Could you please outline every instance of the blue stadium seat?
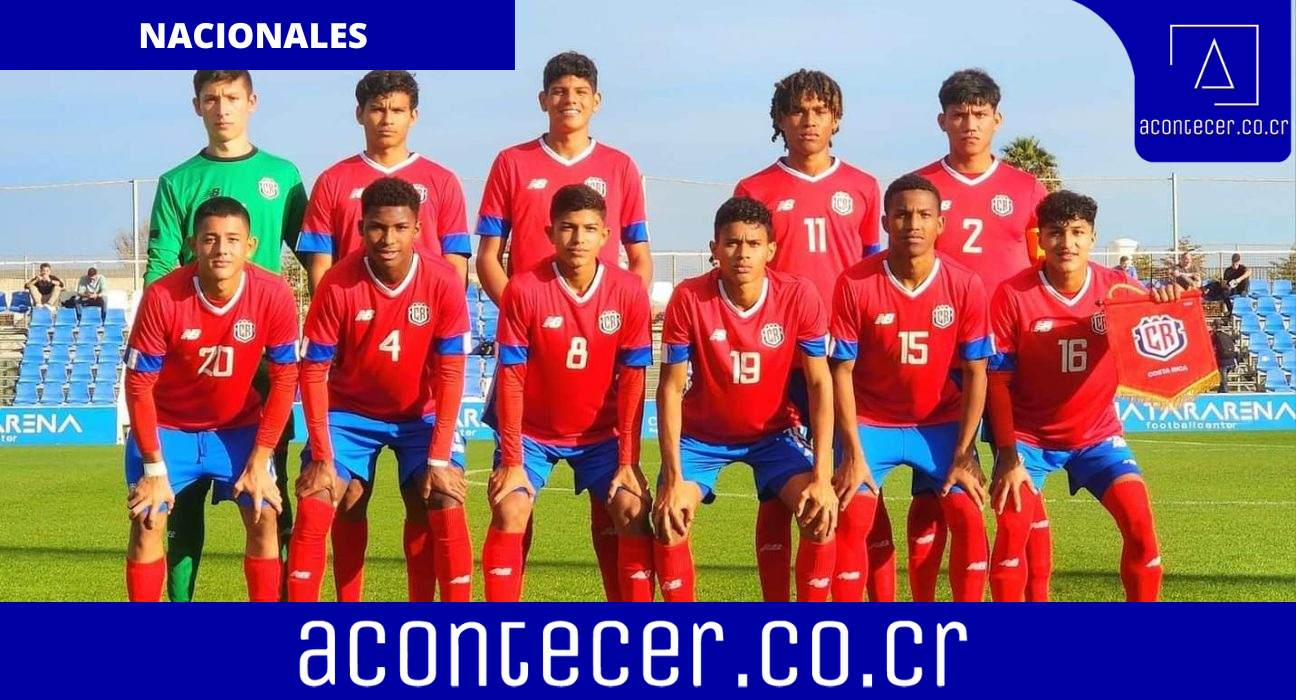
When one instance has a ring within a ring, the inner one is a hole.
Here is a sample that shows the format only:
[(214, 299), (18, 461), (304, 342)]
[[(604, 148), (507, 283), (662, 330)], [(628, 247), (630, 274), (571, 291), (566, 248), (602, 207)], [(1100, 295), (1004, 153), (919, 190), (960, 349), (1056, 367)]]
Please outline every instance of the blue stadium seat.
[(32, 406), (38, 404), (37, 385), (35, 382), (20, 379), (16, 387), (16, 391), (14, 401), (14, 406)]
[(96, 359), (96, 355), (98, 346), (95, 340), (83, 338), (79, 338), (72, 348), (76, 361), (94, 363)]
[(1256, 314), (1248, 312), (1246, 315), (1242, 315), (1239, 319), (1240, 324), (1239, 327), (1240, 332), (1244, 334), (1249, 334), (1262, 331), (1263, 329), (1259, 318)]
[(1270, 285), (1268, 280), (1256, 279), (1252, 278), (1250, 282), (1249, 296), (1253, 298), (1257, 298), (1265, 296), (1269, 296), (1271, 292)]
[(103, 320), (102, 310), (97, 306), (88, 306), (82, 309), (82, 314), (80, 319), (78, 325), (83, 326), (92, 326), (101, 324)]
[(51, 361), (45, 366), (44, 382), (47, 384), (52, 382), (61, 385), (67, 381), (68, 365), (64, 362), (57, 362)]
[(10, 296), (9, 310), (17, 314), (27, 313), (31, 308), (31, 301), (30, 294), (25, 291), (15, 291)]
[(77, 319), (74, 310), (70, 309), (62, 309), (54, 315), (54, 325), (56, 328), (63, 327), (71, 328), (77, 326)]
[(1281, 315), (1276, 312), (1272, 312), (1262, 316), (1264, 324), (1265, 331), (1271, 335), (1286, 330), (1285, 320)]
[[(48, 307), (42, 306), (32, 310), (29, 327), (34, 328), (49, 328), (53, 323), (53, 318), (51, 310)], [(17, 301), (15, 293), (15, 301), (14, 308), (16, 308)]]
[(120, 361), (121, 357), (121, 349), (122, 345), (120, 340), (114, 341), (106, 339), (99, 346), (98, 362), (101, 364), (106, 363), (116, 363)]
[(1293, 290), (1293, 284), (1291, 280), (1279, 279), (1281, 280), (1273, 280), (1271, 284), (1271, 294), (1276, 297), (1280, 297), (1292, 294)]
[(50, 345), (62, 345), (69, 346), (74, 343), (74, 326), (59, 326), (55, 325), (54, 332)]
[(114, 385), (112, 381), (97, 381), (92, 388), (93, 392), (91, 402), (97, 405), (110, 405), (116, 403), (116, 398)]
[(465, 373), (465, 393), (470, 396), (479, 396), (481, 392), (480, 389), (482, 381), (482, 371), (483, 361), (478, 357), (469, 357), (466, 362)]
[(1257, 355), (1257, 369), (1263, 372), (1267, 372), (1275, 370), (1281, 367), (1277, 356), (1272, 350), (1261, 350)]
[(1296, 352), (1288, 352), (1283, 354), (1280, 360), (1280, 367), (1289, 372), (1296, 372)]
[(54, 345), (50, 347), (50, 353), (48, 359), (49, 362), (55, 362), (66, 363), (70, 361), (70, 346), (66, 345)]
[(1265, 373), (1264, 387), (1266, 391), (1281, 393), (1289, 393), (1293, 391), (1284, 373), (1280, 368), (1273, 371)]
[(109, 308), (104, 319), (104, 324), (119, 327), (124, 326), (126, 322), (125, 310), (120, 308)]
[(2, 291), (0, 291), (0, 312), (4, 312), (8, 310), (8, 305), (7, 298), (6, 294)]
[(1247, 337), (1249, 349), (1252, 353), (1257, 353), (1262, 349), (1268, 349), (1269, 345), (1268, 336), (1262, 331), (1250, 333)]
[(1273, 347), (1274, 351), (1280, 353), (1289, 353), (1296, 352), (1296, 345), (1293, 341), (1292, 335), (1284, 332), (1274, 336)]
[(1272, 296), (1265, 296), (1257, 298), (1255, 312), (1260, 315), (1264, 315), (1277, 312), (1278, 309), (1276, 299)]
[(1296, 294), (1288, 294), (1278, 299), (1279, 305), (1279, 312), (1290, 319), (1296, 315)]
[(67, 403), (72, 404), (88, 404), (91, 402), (88, 383), (74, 381), (69, 384), (67, 396)]
[(57, 406), (63, 403), (64, 393), (63, 384), (53, 384), (45, 383), (40, 400), (38, 405), (45, 406)]
[(40, 382), (42, 377), (41, 370), (42, 362), (38, 360), (36, 361), (25, 361), (20, 365), (19, 378), (20, 381), (31, 381), (36, 383)]
[(89, 384), (93, 380), (92, 366), (88, 363), (75, 362), (71, 366), (71, 373), (69, 381)]

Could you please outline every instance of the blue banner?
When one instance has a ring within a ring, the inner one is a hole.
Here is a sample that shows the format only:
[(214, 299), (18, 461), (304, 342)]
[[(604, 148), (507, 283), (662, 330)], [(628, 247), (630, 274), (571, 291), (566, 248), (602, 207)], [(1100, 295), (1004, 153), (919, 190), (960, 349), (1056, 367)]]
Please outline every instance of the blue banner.
[(1122, 398), (1117, 400), (1117, 412), (1127, 433), (1162, 432), (1247, 431), (1296, 431), (1296, 394), (1261, 393), (1257, 394), (1213, 394), (1203, 395), (1176, 409), (1166, 409)]
[(117, 410), (115, 406), (96, 407), (58, 407), (0, 408), (0, 446), (95, 445), (111, 445), (117, 442)]

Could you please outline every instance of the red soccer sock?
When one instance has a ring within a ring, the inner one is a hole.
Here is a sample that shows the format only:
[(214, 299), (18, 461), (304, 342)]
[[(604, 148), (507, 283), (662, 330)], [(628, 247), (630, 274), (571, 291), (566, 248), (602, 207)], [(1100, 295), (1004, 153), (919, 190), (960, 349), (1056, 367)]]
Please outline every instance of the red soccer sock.
[(405, 520), (403, 526), (403, 544), (407, 573), (408, 598), (409, 602), (431, 602), (435, 600), (437, 578), (436, 563), (428, 523), (423, 519), (411, 521)]
[(913, 497), (908, 513), (907, 524), (909, 572), (912, 599), (916, 602), (933, 602), (946, 540), (946, 529), (939, 496), (933, 493), (922, 493)]
[(799, 543), (795, 565), (797, 596), (798, 602), (827, 602), (831, 589), (836, 562), (837, 542), (835, 538), (826, 542), (816, 542), (802, 536)]
[(789, 602), (791, 559), (791, 528), (792, 514), (780, 500), (774, 499), (760, 503), (756, 521), (756, 558), (763, 600), (767, 602)]
[(892, 526), (884, 499), (879, 492), (873, 524), (866, 539), (868, 562), (867, 587), (869, 601), (874, 602), (894, 602), (896, 586), (895, 550)]
[(619, 540), (611, 517), (605, 504), (593, 497), (591, 490), (590, 507), (590, 534), (600, 573), (606, 598), (610, 602), (620, 602), (622, 593), (619, 575)]
[(126, 559), (126, 583), (129, 602), (160, 602), (166, 575), (166, 561), (165, 556), (151, 562), (137, 562)]
[(288, 562), (287, 589), (289, 602), (318, 602), (327, 557), (326, 540), (334, 518), (334, 509), (330, 503), (316, 498), (305, 498), (300, 500), (290, 542)]
[(1028, 572), (1028, 541), (1038, 508), (1039, 497), (1024, 485), (1020, 488), (1021, 511), (1015, 510), (1010, 500), (1002, 514), (996, 514), (996, 535), (991, 556), (989, 580), (992, 600), (998, 602), (1021, 602), (1025, 600)]
[(1048, 602), (1052, 567), (1052, 542), (1050, 525), (1042, 494), (1038, 498), (1030, 533), (1026, 547), (1027, 578), (1026, 597), (1027, 602)]
[(277, 556), (265, 558), (260, 558), (245, 556), (244, 561), (244, 572), (247, 584), (249, 602), (278, 602), (281, 580), (282, 564)]
[(652, 538), (646, 535), (642, 536), (620, 535), (618, 539), (618, 569), (620, 590), (619, 600), (626, 602), (652, 602), (654, 597), (654, 563)]
[(950, 532), (951, 540), (949, 574), (953, 600), (957, 602), (980, 602), (984, 599), (989, 555), (989, 547), (982, 513), (967, 494), (960, 492), (953, 492), (939, 500)]
[[(836, 535), (837, 546), (835, 572), (832, 584), (832, 597), (835, 602), (862, 602), (867, 581), (869, 566), (867, 536), (873, 525), (878, 502), (875, 497), (856, 494), (845, 511), (840, 513)], [(801, 578), (799, 572), (800, 554), (798, 560), (798, 582)]]
[(466, 519), (466, 510), (462, 507), (427, 511), (427, 521), (431, 534), (431, 547), (436, 581), (440, 584), (442, 602), (468, 602), (471, 598), (471, 576), (473, 565), (471, 541)]
[(523, 549), (524, 533), (508, 533), (489, 526), (483, 550), (482, 565), (485, 574), (484, 578), (485, 598), (487, 602), (519, 602), (522, 586)]
[(333, 568), (338, 602), (358, 602), (362, 599), (364, 576), (364, 564), (368, 538), (368, 519), (349, 519), (341, 517), (335, 517), (332, 530)]
[(664, 602), (692, 602), (696, 601), (695, 586), (695, 570), (689, 541), (685, 540), (673, 545), (665, 545), (658, 541), (653, 542), (654, 558)]
[(1140, 479), (1131, 479), (1109, 486), (1102, 498), (1102, 504), (1113, 516), (1122, 536), (1123, 544), (1120, 568), (1122, 582), (1126, 592), (1126, 600), (1130, 602), (1155, 602), (1159, 597), (1163, 571), (1146, 484)]

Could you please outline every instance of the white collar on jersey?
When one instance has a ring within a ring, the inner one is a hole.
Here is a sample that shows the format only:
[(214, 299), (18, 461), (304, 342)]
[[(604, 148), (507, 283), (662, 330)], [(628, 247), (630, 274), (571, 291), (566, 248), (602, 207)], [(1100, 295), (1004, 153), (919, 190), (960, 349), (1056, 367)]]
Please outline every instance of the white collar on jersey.
[(1056, 290), (1048, 280), (1042, 267), (1038, 274), (1046, 292), (1063, 304), (1069, 307), (1073, 307), (1077, 304), (1085, 297), (1091, 286), (1092, 278), (1092, 268), (1087, 267), (1084, 283), (1078, 292), (1074, 297), (1070, 298)]
[(416, 275), (419, 263), (419, 256), (416, 252), (412, 257), (411, 267), (406, 276), (394, 290), (390, 288), (378, 278), (371, 267), (367, 256), (362, 259), (366, 271), (371, 280), (381, 293), (390, 298), (394, 298), (400, 295), (410, 284)]
[(604, 266), (601, 260), (596, 262), (598, 266), (593, 280), (584, 295), (577, 294), (567, 283), (560, 273), (556, 262), (551, 263), (556, 278), (561, 288), (573, 301), (579, 305), (587, 302), (592, 299), (599, 286), (604, 274)]
[(777, 167), (786, 173), (792, 176), (810, 183), (815, 183), (820, 181), (829, 177), (837, 171), (842, 162), (840, 158), (834, 157), (833, 162), (828, 169), (815, 176), (811, 176), (786, 165), (781, 158), (775, 161)]
[(941, 166), (949, 176), (961, 183), (968, 186), (975, 186), (980, 184), (992, 176), (996, 171), (1001, 161), (995, 156), (990, 167), (984, 172), (974, 178), (969, 178), (951, 167), (946, 162), (945, 157), (942, 157), (939, 162)]
[(591, 137), (589, 145), (580, 153), (570, 159), (566, 159), (550, 148), (545, 141), (543, 134), (537, 141), (544, 152), (557, 162), (562, 165), (570, 167), (580, 162), (592, 154), (595, 149), (597, 144), (596, 140)]
[(743, 319), (749, 318), (756, 314), (763, 305), (768, 297), (769, 287), (769, 280), (768, 276), (763, 279), (763, 285), (759, 298), (753, 306), (745, 311), (738, 307), (729, 297), (724, 287), (722, 279), (717, 274), (717, 283), (720, 295), (724, 303), (738, 316)]
[(230, 299), (222, 306), (217, 306), (211, 303), (202, 291), (199, 279), (196, 275), (191, 279), (198, 298), (203, 307), (215, 315), (222, 316), (229, 312), (236, 304), (245, 290), (248, 274), (246, 270), (244, 270), (240, 279), (239, 285), (237, 289)]
[(362, 152), (360, 154), (362, 161), (372, 168), (386, 175), (390, 175), (408, 166), (420, 158), (419, 154), (412, 152), (407, 159), (390, 167), (380, 164), (372, 160), (366, 153)]
[(911, 291), (899, 280), (892, 273), (889, 265), (889, 261), (883, 260), (884, 271), (887, 278), (891, 283), (895, 287), (909, 298), (916, 298), (922, 294), (932, 283), (939, 273), (941, 265), (941, 259), (937, 257), (929, 274), (924, 280)]

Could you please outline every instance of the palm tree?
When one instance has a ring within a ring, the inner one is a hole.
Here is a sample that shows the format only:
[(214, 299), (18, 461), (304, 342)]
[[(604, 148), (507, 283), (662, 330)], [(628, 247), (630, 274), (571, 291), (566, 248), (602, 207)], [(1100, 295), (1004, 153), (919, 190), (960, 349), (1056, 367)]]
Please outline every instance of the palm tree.
[(1002, 148), (1002, 157), (1005, 162), (1032, 174), (1042, 183), (1050, 193), (1063, 188), (1058, 173), (1056, 158), (1048, 151), (1042, 147), (1036, 137), (1019, 137), (1010, 142)]

